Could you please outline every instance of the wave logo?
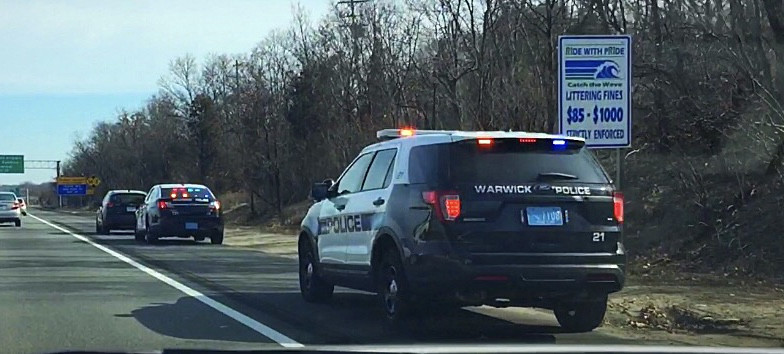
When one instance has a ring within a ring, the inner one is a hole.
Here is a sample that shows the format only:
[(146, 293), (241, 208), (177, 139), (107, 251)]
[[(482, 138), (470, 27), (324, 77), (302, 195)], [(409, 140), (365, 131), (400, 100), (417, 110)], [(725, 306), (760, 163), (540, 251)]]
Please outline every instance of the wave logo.
[(565, 80), (617, 80), (621, 79), (619, 65), (615, 62), (611, 60), (565, 60)]

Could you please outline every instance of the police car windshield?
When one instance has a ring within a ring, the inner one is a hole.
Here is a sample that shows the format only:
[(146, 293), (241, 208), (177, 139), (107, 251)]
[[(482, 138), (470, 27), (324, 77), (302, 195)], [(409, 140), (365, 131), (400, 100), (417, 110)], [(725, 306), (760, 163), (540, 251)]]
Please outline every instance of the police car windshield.
[(605, 184), (610, 182), (593, 156), (585, 149), (554, 149), (551, 143), (535, 144), (521, 143), (515, 140), (496, 140), (491, 146), (482, 146), (473, 141), (467, 141), (451, 144), (450, 153), (450, 178), (453, 183), (510, 183), (533, 182), (547, 180), (559, 180), (580, 183), (596, 183)]

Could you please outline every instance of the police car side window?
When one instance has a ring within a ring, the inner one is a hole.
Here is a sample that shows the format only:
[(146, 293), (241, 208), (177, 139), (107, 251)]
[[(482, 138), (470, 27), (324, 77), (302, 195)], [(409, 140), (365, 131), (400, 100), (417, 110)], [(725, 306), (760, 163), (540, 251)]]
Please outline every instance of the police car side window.
[(363, 191), (384, 188), (389, 185), (384, 182), (396, 155), (396, 149), (389, 149), (387, 150), (382, 150), (377, 152), (370, 166), (362, 188)]
[(366, 153), (355, 160), (355, 161), (343, 175), (337, 183), (337, 187), (338, 195), (353, 193), (360, 191), (367, 172), (368, 168), (375, 153)]

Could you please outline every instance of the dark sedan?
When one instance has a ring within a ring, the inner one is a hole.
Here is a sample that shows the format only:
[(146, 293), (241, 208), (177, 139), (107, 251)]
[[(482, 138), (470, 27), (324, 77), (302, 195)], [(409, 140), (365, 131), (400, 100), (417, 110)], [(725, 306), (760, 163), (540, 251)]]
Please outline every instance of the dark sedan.
[(135, 225), (135, 213), (137, 208), (144, 203), (146, 192), (135, 190), (110, 190), (104, 197), (96, 213), (96, 219), (95, 223), (96, 229), (96, 234), (108, 235), (111, 230), (133, 230)]

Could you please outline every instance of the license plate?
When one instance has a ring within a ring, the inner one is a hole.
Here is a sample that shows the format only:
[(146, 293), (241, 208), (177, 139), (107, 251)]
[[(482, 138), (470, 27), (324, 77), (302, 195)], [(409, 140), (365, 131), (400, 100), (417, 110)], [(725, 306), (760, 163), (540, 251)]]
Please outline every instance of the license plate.
[(185, 223), (185, 228), (188, 230), (197, 230), (198, 228), (198, 223)]
[(560, 207), (527, 207), (525, 211), (527, 223), (530, 226), (562, 226), (563, 224), (562, 212)]
[(128, 212), (134, 212), (136, 211), (136, 207), (127, 207), (126, 210)]

